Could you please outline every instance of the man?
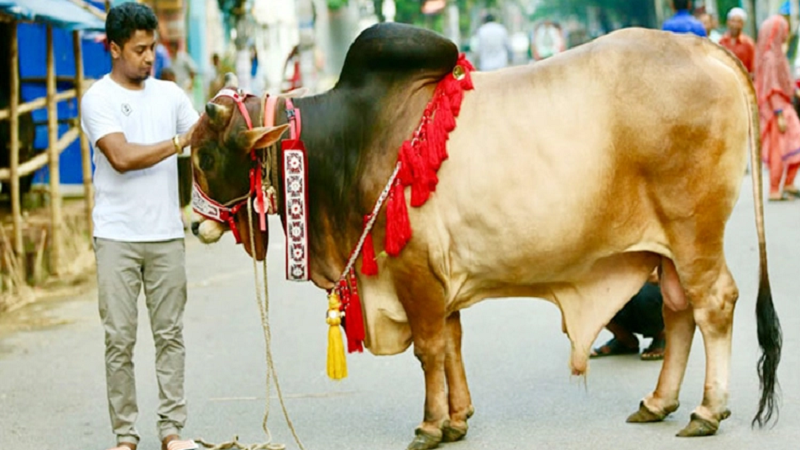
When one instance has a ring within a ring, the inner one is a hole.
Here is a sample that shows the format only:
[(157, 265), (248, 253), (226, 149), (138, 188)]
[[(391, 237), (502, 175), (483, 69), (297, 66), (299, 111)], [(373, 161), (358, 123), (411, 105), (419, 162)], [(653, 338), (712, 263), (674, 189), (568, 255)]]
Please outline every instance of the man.
[(674, 16), (664, 22), (661, 30), (677, 33), (692, 33), (702, 37), (707, 37), (706, 32), (702, 23), (690, 14), (691, 4), (691, 0), (673, 0), (673, 8), (676, 12)]
[(222, 83), (221, 70), (221, 63), (219, 54), (213, 53), (211, 57), (211, 64), (206, 80), (207, 98), (213, 98), (222, 87), (219, 83)]
[(749, 73), (753, 74), (755, 53), (755, 42), (748, 36), (742, 33), (742, 31), (747, 19), (747, 14), (745, 10), (738, 7), (734, 7), (729, 12), (727, 16), (727, 24), (728, 30), (722, 38), (719, 43), (724, 47), (731, 51), (742, 63)]
[(182, 89), (188, 93), (192, 93), (195, 77), (198, 72), (197, 65), (191, 57), (186, 51), (183, 40), (179, 40), (170, 45), (170, 49), (172, 53), (172, 68), (175, 74), (175, 81)]
[(536, 26), (533, 36), (533, 58), (537, 61), (546, 59), (564, 51), (566, 47), (565, 39), (559, 25), (546, 19), (544, 22)]
[(612, 339), (591, 352), (590, 357), (594, 358), (608, 356), (632, 354), (638, 354), (640, 347), (636, 334), (641, 334), (646, 338), (652, 338), (650, 345), (640, 355), (641, 360), (661, 360), (664, 356), (666, 343), (662, 310), (663, 298), (659, 285), (658, 275), (654, 272), (648, 281), (634, 297), (618, 312), (606, 327), (613, 335)]
[(711, 41), (718, 44), (722, 36), (722, 35), (717, 29), (718, 25), (718, 21), (715, 15), (709, 13), (703, 12), (699, 17), (700, 22), (702, 23), (705, 30), (707, 36)]
[(140, 437), (135, 426), (138, 414), (132, 357), (137, 331), (137, 298), (143, 284), (156, 350), (156, 375), (159, 386), (158, 430), (163, 450), (197, 449), (195, 442), (180, 440), (180, 433), (186, 421), (186, 403), (184, 393), (184, 368), (183, 315), (187, 292), (184, 256), (184, 233), (178, 201), (177, 156), (187, 146), (198, 115), (183, 90), (174, 83), (150, 78), (155, 56), (157, 18), (149, 7), (131, 1), (112, 8), (106, 18), (106, 33), (112, 60), (112, 71), (92, 85), (82, 99), (82, 126), (95, 150), (95, 202), (93, 216), (100, 316), (105, 333), (105, 358), (109, 412), (118, 450), (136, 449)]
[(483, 24), (478, 30), (476, 34), (477, 56), (478, 54), (478, 66), (480, 71), (487, 71), (499, 69), (508, 66), (511, 49), (510, 48), (508, 32), (504, 26), (496, 22), (493, 14), (488, 14), (485, 19)]

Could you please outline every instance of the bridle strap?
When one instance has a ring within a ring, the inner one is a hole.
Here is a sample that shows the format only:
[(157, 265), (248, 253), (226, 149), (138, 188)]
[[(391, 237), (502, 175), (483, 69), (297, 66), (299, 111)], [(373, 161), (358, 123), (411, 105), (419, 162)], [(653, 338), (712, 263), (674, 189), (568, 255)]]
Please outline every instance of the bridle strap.
[(290, 98), (286, 98), (285, 102), (286, 106), (287, 115), (289, 119), (290, 127), (291, 139), (295, 140), (300, 139), (302, 128), (302, 121), (300, 111), (299, 109), (294, 107), (293, 103)]
[(249, 113), (246, 108), (244, 101), (249, 97), (255, 97), (251, 94), (247, 93), (241, 93), (235, 90), (226, 88), (219, 91), (214, 98), (215, 99), (219, 97), (228, 97), (233, 99), (246, 122), (249, 131), (253, 128), (251, 119)]
[(264, 127), (273, 127), (275, 124), (275, 115), (278, 98), (277, 96), (270, 96), (268, 95), (266, 99), (265, 109), (264, 116)]

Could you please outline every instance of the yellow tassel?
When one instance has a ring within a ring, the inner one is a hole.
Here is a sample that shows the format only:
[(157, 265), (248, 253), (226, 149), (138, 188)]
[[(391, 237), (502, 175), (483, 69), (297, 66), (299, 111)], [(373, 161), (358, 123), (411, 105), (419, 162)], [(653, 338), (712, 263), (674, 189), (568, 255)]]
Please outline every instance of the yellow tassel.
[(347, 371), (345, 355), (342, 335), (339, 327), (341, 323), (341, 313), (340, 309), (341, 305), (337, 292), (333, 292), (328, 296), (329, 306), (326, 321), (329, 325), (327, 363), (327, 373), (329, 377), (335, 380), (339, 380), (347, 377)]

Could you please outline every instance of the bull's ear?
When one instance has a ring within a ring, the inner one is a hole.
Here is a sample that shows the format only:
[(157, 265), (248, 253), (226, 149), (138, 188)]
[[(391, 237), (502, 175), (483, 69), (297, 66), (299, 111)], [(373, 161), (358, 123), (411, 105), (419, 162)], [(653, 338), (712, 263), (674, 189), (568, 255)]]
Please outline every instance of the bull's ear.
[(246, 147), (247, 151), (253, 148), (264, 148), (270, 146), (279, 140), (285, 131), (289, 128), (289, 124), (283, 124), (273, 127), (260, 127), (244, 132), (246, 140)]

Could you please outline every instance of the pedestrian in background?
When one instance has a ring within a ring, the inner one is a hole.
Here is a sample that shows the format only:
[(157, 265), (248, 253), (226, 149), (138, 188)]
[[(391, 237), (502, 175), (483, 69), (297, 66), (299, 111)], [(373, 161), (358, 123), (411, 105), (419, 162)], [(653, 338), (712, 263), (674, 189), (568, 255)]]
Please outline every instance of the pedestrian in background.
[(635, 334), (640, 334), (646, 338), (652, 338), (649, 346), (640, 353), (641, 360), (662, 360), (665, 353), (666, 344), (665, 329), (663, 317), (663, 298), (659, 283), (658, 273), (654, 271), (648, 280), (640, 290), (612, 319), (605, 327), (613, 334), (613, 337), (603, 345), (592, 350), (590, 358), (609, 356), (633, 354), (639, 354), (640, 348), (639, 338)]
[(533, 58), (537, 61), (543, 60), (558, 54), (566, 50), (566, 40), (559, 24), (546, 19), (545, 21), (536, 26), (533, 35), (532, 50)]
[(495, 21), (495, 17), (491, 14), (487, 14), (483, 24), (478, 30), (476, 34), (476, 41), (477, 49), (473, 49), (478, 54), (478, 67), (480, 71), (489, 71), (507, 67), (509, 63), (511, 51), (508, 32), (505, 26)]
[(792, 104), (792, 97), (794, 93), (794, 85), (788, 61), (784, 54), (789, 32), (788, 22), (781, 15), (773, 15), (764, 21), (760, 27), (757, 44), (755, 67), (755, 84), (759, 107), (762, 145), (762, 158), (769, 167), (770, 177), (769, 201), (789, 200), (800, 194), (793, 184), (800, 164), (800, 122)]
[(731, 51), (739, 59), (750, 74), (752, 75), (754, 68), (755, 51), (756, 49), (755, 42), (748, 36), (742, 32), (747, 19), (747, 14), (745, 10), (736, 6), (728, 12), (727, 19), (727, 23), (728, 31), (724, 34), (719, 43), (724, 47)]
[(691, 0), (672, 0), (673, 8), (675, 12), (674, 16), (664, 22), (662, 30), (681, 34), (688, 33), (692, 33), (702, 37), (707, 37), (706, 31), (703, 25), (697, 18), (693, 17), (690, 11), (692, 4)]
[(95, 190), (93, 217), (99, 312), (105, 335), (105, 364), (108, 410), (118, 450), (136, 449), (141, 438), (136, 428), (138, 412), (133, 356), (137, 333), (138, 309), (137, 300), (143, 286), (156, 351), (155, 374), (160, 389), (157, 427), (163, 450), (197, 449), (196, 443), (179, 438), (187, 417), (184, 387), (185, 352), (183, 336), (183, 315), (187, 297), (184, 233), (179, 207), (177, 157), (189, 143), (198, 116), (184, 90), (174, 83), (150, 77), (155, 59), (155, 32), (158, 22), (153, 10), (141, 3), (127, 2), (110, 9), (106, 19), (106, 33), (112, 60), (112, 71), (93, 84), (83, 96), (81, 104), (82, 127), (94, 149), (95, 172), (93, 178)]
[(704, 12), (699, 17), (699, 19), (703, 25), (706, 32), (707, 37), (714, 43), (718, 43), (722, 37), (722, 35), (717, 29), (719, 25), (716, 15), (710, 13)]

